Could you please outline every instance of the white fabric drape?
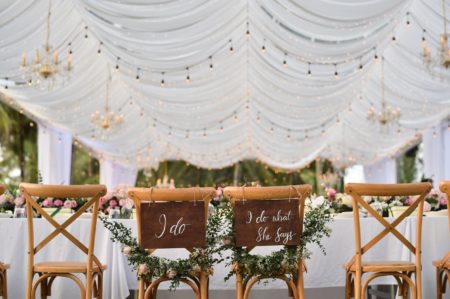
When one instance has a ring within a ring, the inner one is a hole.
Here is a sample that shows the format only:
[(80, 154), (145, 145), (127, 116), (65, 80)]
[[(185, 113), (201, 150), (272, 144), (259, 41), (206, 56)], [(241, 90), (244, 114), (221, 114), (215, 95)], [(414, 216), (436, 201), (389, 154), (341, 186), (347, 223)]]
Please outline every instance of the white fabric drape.
[[(0, 11), (0, 76), (9, 88), (2, 91), (15, 100), (15, 104), (39, 118), (68, 130), (78, 139), (90, 146), (97, 157), (105, 156), (122, 164), (153, 167), (161, 160), (179, 158), (199, 166), (215, 168), (226, 166), (244, 158), (257, 158), (277, 168), (292, 169), (304, 166), (319, 155), (343, 166), (379, 160), (401, 151), (422, 131), (450, 115), (450, 74), (443, 70), (441, 78), (431, 76), (421, 62), (420, 47), (422, 28), (426, 30), (427, 42), (435, 54), (438, 50), (438, 37), (441, 32), (443, 19), (439, 0), (311, 1), (229, 0), (166, 1), (162, 2), (71, 0), (53, 1), (50, 42), (59, 51), (62, 62), (73, 51), (74, 70), (66, 84), (51, 91), (30, 87), (26, 84), (28, 76), (19, 66), (22, 51), (33, 58), (35, 49), (41, 45), (45, 36), (47, 1), (17, 0)], [(401, 118), (386, 135), (375, 123), (367, 121), (367, 110), (372, 106), (379, 110), (381, 105), (380, 67), (381, 55), (385, 61), (386, 102), (392, 107), (401, 109)], [(90, 115), (97, 110), (103, 111), (108, 69), (115, 69), (116, 63), (119, 68), (112, 76), (110, 110), (124, 115), (124, 124), (105, 136), (90, 121)]]
[(364, 171), (365, 181), (368, 183), (376, 183), (383, 184), (396, 183), (397, 179), (396, 160), (391, 158), (385, 158), (375, 163), (368, 165), (364, 165)]
[(423, 163), (424, 169), (423, 169), (425, 177), (433, 179), (434, 185), (436, 188), (443, 179), (450, 179), (450, 130), (448, 127), (450, 122), (445, 122), (431, 128), (424, 132), (423, 137)]
[(114, 186), (121, 185), (134, 186), (136, 182), (137, 176), (137, 167), (124, 166), (107, 159), (100, 160), (100, 184), (104, 184), (110, 191)]
[(72, 146), (72, 139), (71, 134), (58, 130), (47, 125), (38, 123), (38, 169), (41, 175), (44, 184), (70, 184), (71, 172)]

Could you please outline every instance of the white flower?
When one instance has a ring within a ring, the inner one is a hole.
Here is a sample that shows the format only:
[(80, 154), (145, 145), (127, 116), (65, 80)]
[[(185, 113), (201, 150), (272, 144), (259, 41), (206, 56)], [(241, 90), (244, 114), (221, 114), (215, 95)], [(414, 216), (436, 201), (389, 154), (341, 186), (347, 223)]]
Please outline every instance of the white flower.
[(146, 264), (140, 264), (138, 268), (138, 274), (143, 275), (147, 274), (148, 272), (148, 268)]
[(342, 204), (346, 205), (346, 206), (351, 208), (352, 206), (352, 198), (351, 196), (346, 194), (342, 194), (341, 196), (341, 200)]
[(125, 257), (126, 255), (127, 257), (130, 256), (131, 251), (131, 247), (127, 246), (125, 246), (122, 250), (122, 251)]
[(318, 207), (323, 205), (325, 202), (325, 198), (323, 196), (319, 196), (317, 197), (312, 199), (311, 204), (312, 208), (318, 208)]
[(169, 269), (166, 273), (166, 274), (169, 279), (172, 279), (176, 277), (177, 273), (177, 271), (173, 269)]

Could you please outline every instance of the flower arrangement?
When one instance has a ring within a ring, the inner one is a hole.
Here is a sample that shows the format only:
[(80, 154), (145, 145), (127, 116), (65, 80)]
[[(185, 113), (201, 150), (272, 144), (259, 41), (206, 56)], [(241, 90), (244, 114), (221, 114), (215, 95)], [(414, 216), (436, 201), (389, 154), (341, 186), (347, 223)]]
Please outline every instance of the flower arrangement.
[(213, 274), (213, 266), (223, 260), (221, 256), (222, 248), (217, 242), (217, 237), (222, 228), (222, 221), (218, 214), (214, 213), (208, 217), (206, 232), (206, 246), (203, 248), (193, 248), (188, 258), (173, 260), (151, 255), (147, 248), (142, 248), (138, 243), (137, 239), (133, 235), (131, 230), (119, 222), (111, 221), (104, 217), (99, 217), (104, 225), (111, 233), (111, 241), (122, 243), (122, 253), (128, 258), (128, 262), (131, 267), (137, 270), (137, 277), (146, 281), (150, 281), (155, 277), (159, 277), (164, 276), (171, 279), (170, 289), (174, 290), (179, 286), (181, 279), (188, 277), (193, 277), (198, 276), (201, 272), (205, 272), (211, 275)]
[(4, 213), (13, 212), (16, 206), (23, 206), (24, 202), (24, 200), (21, 196), (19, 190), (6, 190), (5, 194), (0, 195), (0, 213)]
[(333, 214), (352, 211), (352, 199), (350, 195), (343, 193), (339, 193), (334, 189), (330, 187), (329, 187), (325, 189), (325, 191), (324, 195), (322, 195), (328, 203), (330, 213)]
[[(258, 275), (269, 276), (284, 274), (291, 276), (295, 276), (297, 272), (298, 261), (310, 258), (311, 254), (307, 247), (308, 244), (315, 244), (326, 254), (322, 241), (322, 237), (330, 237), (331, 229), (327, 227), (327, 223), (331, 221), (331, 215), (329, 214), (328, 205), (324, 198), (312, 201), (310, 199), (305, 210), (304, 221), (304, 230), (300, 242), (297, 246), (285, 246), (281, 249), (265, 256), (251, 253), (240, 247), (236, 247), (234, 241), (234, 216), (233, 209), (230, 202), (222, 197), (220, 204), (216, 208), (216, 214), (222, 222), (222, 229), (219, 236), (224, 249), (231, 250), (232, 255), (226, 259), (231, 269), (225, 279), (226, 281), (230, 278), (238, 271), (243, 277), (244, 281), (248, 280), (250, 276)], [(239, 268), (234, 266), (240, 264)]]
[(106, 215), (108, 215), (112, 209), (119, 209), (120, 217), (123, 218), (130, 218), (132, 209), (134, 205), (132, 200), (127, 195), (128, 190), (128, 186), (124, 185), (116, 185), (111, 192), (109, 192), (104, 196), (100, 198), (100, 210)]
[(76, 199), (64, 198), (54, 198), (48, 197), (46, 198), (39, 198), (38, 197), (37, 202), (41, 207), (46, 208), (50, 208), (63, 209), (61, 208), (69, 209), (75, 211), (77, 211), (86, 201), (85, 199), (81, 199), (77, 198)]

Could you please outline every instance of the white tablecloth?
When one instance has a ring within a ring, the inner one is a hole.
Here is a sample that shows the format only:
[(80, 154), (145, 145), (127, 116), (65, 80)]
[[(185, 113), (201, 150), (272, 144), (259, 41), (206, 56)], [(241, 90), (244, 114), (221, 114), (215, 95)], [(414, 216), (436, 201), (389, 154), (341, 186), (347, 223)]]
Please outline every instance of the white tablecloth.
[[(343, 265), (354, 253), (353, 219), (335, 219), (330, 225), (333, 231), (329, 239), (323, 240), (328, 255), (323, 256), (318, 248), (310, 248), (313, 252), (312, 259), (307, 262), (308, 272), (305, 276), (306, 288), (339, 287), (345, 283)], [(8, 272), (8, 289), (11, 298), (23, 298), (26, 279), (27, 257), (27, 228), (25, 219), (0, 219), (0, 260), (11, 264), (11, 268)], [(126, 259), (121, 255), (121, 245), (110, 242), (108, 233), (99, 221), (96, 239), (96, 253), (100, 260), (108, 265), (104, 280), (104, 298), (124, 298), (128, 296), (128, 290), (137, 288), (136, 274), (128, 267)], [(447, 217), (425, 217), (423, 229), (423, 275), (424, 289), (423, 298), (435, 298), (435, 273), (431, 262), (442, 257), (450, 248)], [(367, 253), (366, 260), (412, 260), (413, 256), (394, 236), (384, 240)], [(83, 260), (83, 253), (61, 237), (50, 242), (50, 247), (37, 255), (37, 261), (51, 259), (55, 260), (74, 259)], [(62, 279), (56, 279), (53, 290), (53, 298), (79, 298), (76, 286), (71, 282), (66, 282)], [(210, 289), (234, 289), (235, 285), (234, 278), (225, 283), (223, 279), (228, 272), (228, 268), (223, 265), (216, 265), (215, 273), (210, 282)], [(361, 220), (364, 241), (377, 234), (382, 228), (374, 219), (366, 218)], [(69, 231), (86, 242), (89, 234), (89, 220), (81, 219), (69, 227)], [(51, 226), (38, 218), (35, 222), (36, 242), (51, 231)], [(409, 237), (414, 237), (414, 229), (415, 217), (410, 217), (398, 227), (399, 231)], [(174, 258), (187, 256), (187, 252), (180, 249), (159, 251), (160, 255)], [(285, 288), (284, 284), (277, 282), (269, 282), (269, 288)], [(135, 231), (136, 227), (134, 220), (120, 220)], [(274, 249), (270, 247), (259, 247), (256, 252), (266, 253)], [(387, 282), (385, 279), (377, 282)]]

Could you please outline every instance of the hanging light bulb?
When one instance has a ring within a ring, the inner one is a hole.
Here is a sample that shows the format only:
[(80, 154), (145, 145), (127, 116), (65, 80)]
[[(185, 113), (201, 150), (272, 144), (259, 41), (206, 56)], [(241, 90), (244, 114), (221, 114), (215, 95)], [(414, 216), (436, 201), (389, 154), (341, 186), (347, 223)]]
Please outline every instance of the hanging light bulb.
[(334, 67), (335, 65), (335, 70), (334, 75), (335, 79), (339, 79), (339, 75), (337, 69), (337, 65), (335, 62)]
[(186, 77), (186, 83), (190, 83), (190, 80), (189, 67), (186, 67), (187, 74)]
[(287, 63), (286, 59), (287, 55), (287, 53), (284, 54), (283, 66), (286, 67), (288, 66)]
[(234, 52), (234, 49), (232, 44), (232, 40), (230, 39), (229, 41), (230, 45), (230, 49), (229, 47), (230, 52)]
[(140, 70), (140, 68), (137, 68), (136, 80), (139, 81), (140, 79), (140, 74), (139, 76)]
[(88, 31), (88, 26), (85, 26), (85, 36), (84, 36), (86, 40), (88, 38), (88, 34), (87, 29)]
[(211, 72), (213, 69), (212, 56), (209, 56), (210, 63), (209, 68)]
[(312, 75), (311, 68), (311, 64), (312, 63), (308, 62), (308, 69), (307, 73), (308, 77), (311, 77)]
[(164, 76), (165, 73), (163, 72), (161, 73), (162, 75), (161, 84), (160, 82), (161, 87), (164, 87), (165, 83)]
[(409, 27), (410, 25), (410, 19), (409, 18), (410, 12), (407, 12), (406, 15), (406, 26)]

